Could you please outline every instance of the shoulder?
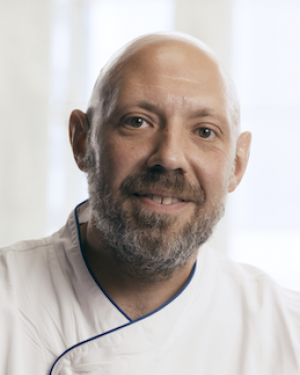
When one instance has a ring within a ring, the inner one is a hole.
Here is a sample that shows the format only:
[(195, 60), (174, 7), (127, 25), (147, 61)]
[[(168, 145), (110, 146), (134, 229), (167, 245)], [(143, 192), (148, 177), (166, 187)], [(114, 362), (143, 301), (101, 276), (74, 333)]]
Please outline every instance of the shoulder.
[(0, 255), (1, 259), (3, 259), (7, 257), (12, 257), (23, 256), (28, 253), (28, 256), (34, 252), (47, 248), (51, 243), (51, 237), (46, 237), (46, 238), (31, 240), (27, 240), (18, 242), (12, 245), (1, 248), (0, 249)]
[[(51, 315), (57, 304), (57, 295), (65, 291), (69, 278), (60, 276), (64, 270), (68, 270), (68, 261), (66, 254), (70, 246), (70, 240), (56, 233), (50, 237), (36, 240), (23, 241), (0, 250), (0, 298), (1, 302), (0, 311), (0, 328), (1, 330), (1, 324), (7, 322), (6, 316), (14, 317), (14, 321), (9, 324), (15, 327), (22, 326), (21, 331), (29, 329), (30, 331), (35, 332), (43, 326), (42, 321), (45, 321), (45, 314), (49, 311)], [(67, 294), (64, 299), (69, 299)]]
[(49, 237), (44, 239), (24, 241), (15, 244), (0, 250), (0, 299), (5, 302), (0, 309), (6, 308), (23, 311), (31, 310), (34, 295), (38, 295), (43, 286), (44, 282), (49, 279), (50, 271), (49, 259), (53, 256), (54, 252), (53, 241)]
[(34, 267), (36, 263), (41, 263), (42, 261), (46, 261), (48, 251), (53, 248), (51, 238), (49, 237), (44, 239), (34, 240), (22, 241), (5, 248), (0, 249), (0, 268), (1, 270), (0, 275), (10, 275), (11, 277), (16, 276), (22, 277), (23, 272), (30, 269)]
[(220, 252), (210, 248), (208, 248), (209, 255), (216, 267), (219, 278), (221, 278), (224, 283), (245, 301), (250, 300), (256, 301), (258, 305), (265, 304), (266, 299), (280, 299), (284, 302), (287, 302), (287, 299), (291, 299), (298, 306), (299, 312), (299, 318), (300, 316), (300, 291), (294, 291), (286, 289), (278, 284), (268, 273), (250, 264), (238, 263), (234, 261), (226, 255)]
[(238, 281), (253, 282), (269, 278), (268, 274), (262, 270), (252, 265), (243, 263), (239, 263), (233, 260), (227, 255), (211, 248), (209, 248), (209, 252), (214, 259), (218, 265), (219, 269), (226, 274), (229, 274), (237, 278)]
[(212, 249), (209, 249), (211, 256), (217, 264), (217, 268), (221, 278), (233, 292), (245, 305), (252, 308), (256, 311), (268, 307), (277, 306), (277, 310), (284, 309), (298, 311), (298, 319), (300, 323), (300, 292), (286, 289), (278, 284), (273, 278), (264, 271), (250, 264), (237, 263), (224, 254)]
[[(206, 323), (211, 322), (210, 327), (214, 327), (219, 336), (218, 340), (230, 349), (234, 348), (237, 353), (242, 353), (243, 360), (253, 363), (255, 368), (254, 373), (296, 374), (300, 367), (299, 355), (300, 343), (300, 292), (287, 290), (279, 285), (264, 271), (254, 266), (235, 262), (225, 255), (207, 247), (203, 256), (205, 263), (200, 270), (209, 275), (205, 279), (209, 279), (199, 296), (199, 310), (202, 314), (204, 296), (207, 300), (206, 305)], [(274, 363), (274, 371), (269, 371)]]

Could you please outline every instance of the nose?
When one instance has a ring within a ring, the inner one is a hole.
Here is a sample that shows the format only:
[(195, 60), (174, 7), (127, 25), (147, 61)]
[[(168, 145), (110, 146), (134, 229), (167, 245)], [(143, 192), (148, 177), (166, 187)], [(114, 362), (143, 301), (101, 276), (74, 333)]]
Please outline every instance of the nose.
[(186, 146), (185, 142), (186, 142), (181, 130), (180, 127), (172, 126), (165, 128), (158, 132), (153, 149), (152, 153), (147, 161), (147, 166), (150, 168), (154, 168), (156, 167), (161, 168), (169, 172), (174, 171), (179, 171), (183, 173), (187, 173), (189, 165), (188, 163)]

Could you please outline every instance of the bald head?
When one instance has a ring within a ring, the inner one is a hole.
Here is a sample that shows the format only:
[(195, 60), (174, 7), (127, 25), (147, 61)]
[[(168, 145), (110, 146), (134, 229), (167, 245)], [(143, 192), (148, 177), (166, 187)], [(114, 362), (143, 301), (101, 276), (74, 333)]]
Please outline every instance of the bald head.
[(203, 81), (210, 81), (216, 95), (223, 95), (226, 101), (226, 109), (228, 118), (237, 136), (240, 132), (240, 125), (239, 104), (235, 88), (231, 79), (220, 63), (211, 49), (202, 42), (195, 38), (188, 35), (176, 32), (164, 33), (151, 34), (137, 38), (125, 46), (114, 55), (104, 67), (101, 71), (94, 88), (88, 107), (87, 115), (91, 123), (101, 124), (107, 121), (113, 109), (123, 82), (127, 75), (142, 75), (150, 77), (155, 67), (160, 69), (161, 73), (168, 77), (175, 77), (179, 86), (181, 80), (189, 80), (201, 85)]

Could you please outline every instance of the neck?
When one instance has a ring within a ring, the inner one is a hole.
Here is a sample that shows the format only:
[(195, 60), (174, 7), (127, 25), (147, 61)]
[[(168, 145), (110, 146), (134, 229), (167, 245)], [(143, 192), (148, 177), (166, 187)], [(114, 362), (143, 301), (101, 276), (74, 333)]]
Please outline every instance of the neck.
[(196, 254), (183, 268), (162, 273), (149, 272), (134, 269), (128, 265), (120, 262), (113, 257), (113, 251), (104, 245), (103, 241), (95, 231), (93, 226), (88, 224), (81, 225), (81, 234), (83, 250), (88, 264), (97, 280), (118, 306), (133, 320), (150, 313), (154, 311), (166, 303), (182, 289), (190, 277), (196, 258)]

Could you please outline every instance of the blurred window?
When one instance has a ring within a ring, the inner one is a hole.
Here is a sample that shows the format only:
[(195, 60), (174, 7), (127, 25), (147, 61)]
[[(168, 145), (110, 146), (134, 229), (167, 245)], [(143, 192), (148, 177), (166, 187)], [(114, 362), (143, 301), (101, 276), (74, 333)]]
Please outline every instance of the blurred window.
[(236, 260), (247, 263), (251, 263), (265, 270), (279, 281), (282, 285), (295, 289), (300, 289), (300, 201), (299, 197), (300, 187), (300, 124), (299, 120), (300, 98), (300, 24), (299, 20), (300, 2), (295, 0), (274, 0), (252, 1), (240, 0), (235, 3), (235, 11), (233, 19), (233, 74), (241, 100), (242, 114), (242, 128), (253, 132), (253, 140), (249, 165), (245, 177), (232, 200), (234, 205), (231, 226), (231, 256)]

